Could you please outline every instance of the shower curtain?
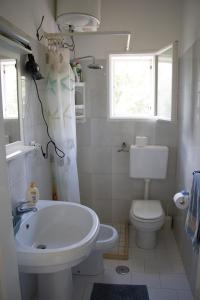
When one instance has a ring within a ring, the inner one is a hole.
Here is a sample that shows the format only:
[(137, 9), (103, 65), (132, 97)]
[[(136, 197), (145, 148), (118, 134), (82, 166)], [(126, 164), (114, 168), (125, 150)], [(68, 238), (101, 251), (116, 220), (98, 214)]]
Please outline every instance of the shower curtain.
[(47, 57), (47, 94), (48, 122), (51, 135), (57, 145), (65, 154), (65, 158), (59, 158), (53, 150), (51, 153), (51, 161), (53, 172), (53, 198), (58, 200), (74, 202), (80, 202), (79, 184), (78, 177), (76, 155), (77, 157), (76, 132), (75, 103), (75, 84), (74, 75), (70, 65), (70, 57), (69, 50), (61, 48), (59, 49), (49, 50)]

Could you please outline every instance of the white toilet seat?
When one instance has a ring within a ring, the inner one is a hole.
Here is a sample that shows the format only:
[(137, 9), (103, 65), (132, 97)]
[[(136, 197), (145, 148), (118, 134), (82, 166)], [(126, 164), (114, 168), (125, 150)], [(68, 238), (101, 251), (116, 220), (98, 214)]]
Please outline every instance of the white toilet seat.
[(164, 213), (163, 209), (159, 200), (134, 200), (132, 203), (130, 214), (131, 212), (132, 216), (141, 221), (151, 222), (154, 221), (159, 220), (163, 217)]

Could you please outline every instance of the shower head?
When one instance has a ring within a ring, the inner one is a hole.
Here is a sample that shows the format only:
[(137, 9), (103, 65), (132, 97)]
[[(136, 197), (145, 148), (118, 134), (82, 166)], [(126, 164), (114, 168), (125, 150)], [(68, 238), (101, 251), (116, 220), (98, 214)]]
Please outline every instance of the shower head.
[(84, 60), (91, 59), (93, 60), (91, 64), (89, 64), (86, 66), (90, 69), (97, 70), (102, 70), (103, 68), (103, 66), (96, 63), (95, 57), (93, 56), (83, 56), (85, 57), (80, 57), (73, 60), (73, 61)]
[(103, 66), (95, 63), (92, 63), (86, 66), (90, 69), (97, 70), (102, 70), (103, 68)]

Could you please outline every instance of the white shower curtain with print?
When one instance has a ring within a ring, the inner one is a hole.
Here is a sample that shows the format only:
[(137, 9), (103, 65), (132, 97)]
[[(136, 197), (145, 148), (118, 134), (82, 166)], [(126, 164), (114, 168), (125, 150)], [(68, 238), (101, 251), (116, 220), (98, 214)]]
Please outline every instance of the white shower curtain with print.
[(76, 155), (77, 157), (76, 132), (75, 105), (75, 84), (74, 75), (70, 65), (70, 57), (69, 50), (61, 48), (62, 49), (49, 50), (47, 57), (47, 100), (48, 116), (50, 131), (53, 139), (57, 145), (65, 154), (65, 158), (59, 158), (54, 151), (52, 153), (52, 157), (51, 161), (53, 170), (53, 198), (59, 200), (74, 202), (80, 202), (79, 184), (78, 177)]

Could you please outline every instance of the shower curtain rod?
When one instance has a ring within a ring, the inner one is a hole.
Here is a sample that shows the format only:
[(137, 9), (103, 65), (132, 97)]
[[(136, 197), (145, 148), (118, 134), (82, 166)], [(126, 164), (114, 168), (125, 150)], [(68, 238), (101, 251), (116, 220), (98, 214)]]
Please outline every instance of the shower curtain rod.
[(73, 37), (76, 36), (84, 36), (89, 35), (87, 36), (100, 35), (108, 35), (123, 36), (123, 35), (127, 36), (127, 39), (126, 46), (125, 50), (128, 51), (130, 50), (130, 46), (131, 32), (127, 31), (96, 31), (94, 32), (74, 32), (56, 33), (49, 33), (43, 32), (44, 37), (48, 40), (59, 40), (69, 36)]

